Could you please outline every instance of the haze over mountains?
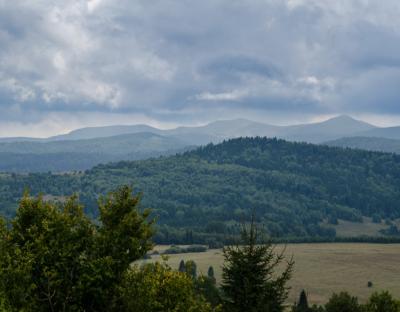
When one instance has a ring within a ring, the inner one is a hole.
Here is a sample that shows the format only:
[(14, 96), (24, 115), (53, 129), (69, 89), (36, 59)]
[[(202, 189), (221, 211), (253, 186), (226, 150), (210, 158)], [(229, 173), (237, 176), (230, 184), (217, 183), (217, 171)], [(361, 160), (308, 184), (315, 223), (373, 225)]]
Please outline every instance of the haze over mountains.
[(124, 160), (134, 160), (171, 154), (209, 143), (218, 143), (224, 140), (239, 137), (276, 137), (291, 141), (297, 141), (343, 147), (351, 147), (377, 151), (398, 152), (400, 144), (400, 127), (381, 128), (365, 122), (354, 119), (348, 116), (343, 115), (322, 122), (289, 126), (278, 126), (242, 119), (218, 121), (203, 126), (193, 127), (180, 127), (173, 129), (164, 130), (145, 125), (121, 125), (102, 127), (95, 127), (78, 129), (69, 133), (43, 139), (33, 138), (0, 138), (0, 171), (26, 172), (39, 171), (64, 171), (88, 169), (100, 163)]

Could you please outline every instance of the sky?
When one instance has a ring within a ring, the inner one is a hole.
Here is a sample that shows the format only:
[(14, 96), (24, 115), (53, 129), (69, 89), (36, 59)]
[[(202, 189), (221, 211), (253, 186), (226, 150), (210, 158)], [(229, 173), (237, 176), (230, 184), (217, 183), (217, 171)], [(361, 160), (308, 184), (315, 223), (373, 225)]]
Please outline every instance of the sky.
[(145, 123), (162, 128), (169, 128), (181, 125), (198, 125), (219, 119), (246, 118), (273, 124), (289, 124), (318, 121), (340, 114), (346, 114), (383, 126), (400, 125), (400, 0), (367, 1), (363, 0), (139, 0), (0, 0), (0, 137), (33, 136), (44, 137), (86, 126)]

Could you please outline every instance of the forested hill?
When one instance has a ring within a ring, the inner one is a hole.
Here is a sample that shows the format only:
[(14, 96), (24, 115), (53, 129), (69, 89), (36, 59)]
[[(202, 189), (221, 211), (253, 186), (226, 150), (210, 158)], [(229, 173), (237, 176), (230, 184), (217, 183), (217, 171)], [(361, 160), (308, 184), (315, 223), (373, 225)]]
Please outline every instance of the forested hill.
[(94, 215), (96, 197), (122, 184), (131, 184), (143, 193), (143, 206), (152, 207), (160, 226), (158, 237), (160, 241), (178, 241), (190, 231), (190, 240), (193, 232), (195, 237), (215, 237), (227, 235), (237, 230), (237, 224), (253, 210), (272, 236), (294, 236), (298, 237), (333, 236), (335, 231), (320, 225), (322, 221), (340, 219), (360, 221), (362, 216), (371, 216), (394, 219), (400, 217), (400, 156), (397, 155), (299, 143), (292, 143), (281, 140), (261, 138), (238, 138), (215, 145), (210, 145), (179, 155), (148, 160), (100, 165), (81, 174), (53, 175), (49, 174), (3, 175), (0, 179), (0, 196), (1, 208), (11, 213), (16, 201), (26, 187), (30, 187), (33, 193), (42, 192), (49, 195), (60, 196), (78, 192), (88, 211)]

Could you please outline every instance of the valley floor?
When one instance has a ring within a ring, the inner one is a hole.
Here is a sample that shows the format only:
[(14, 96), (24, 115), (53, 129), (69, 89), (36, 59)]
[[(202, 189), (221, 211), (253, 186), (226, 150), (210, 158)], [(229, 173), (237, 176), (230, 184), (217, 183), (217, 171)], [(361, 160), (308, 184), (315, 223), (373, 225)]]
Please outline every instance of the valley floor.
[[(333, 243), (329, 244), (291, 244), (286, 246), (286, 253), (289, 258), (293, 255), (295, 262), (295, 272), (290, 284), (291, 288), (289, 302), (294, 302), (303, 287), (307, 292), (311, 303), (325, 303), (333, 292), (338, 292), (346, 290), (353, 295), (358, 296), (362, 302), (374, 291), (387, 290), (391, 292), (395, 298), (400, 298), (400, 244), (370, 244), (348, 243)], [(178, 268), (180, 260), (194, 260), (197, 264), (199, 272), (206, 274), (210, 265), (214, 266), (217, 282), (221, 280), (222, 251), (217, 249), (201, 253), (193, 253), (169, 255), (168, 263), (174, 268)], [(151, 261), (160, 261), (162, 257), (153, 255)], [(368, 280), (374, 284), (372, 288), (367, 287)], [(278, 253), (285, 246), (279, 245), (277, 249)], [(166, 246), (157, 246), (157, 250), (163, 250)]]

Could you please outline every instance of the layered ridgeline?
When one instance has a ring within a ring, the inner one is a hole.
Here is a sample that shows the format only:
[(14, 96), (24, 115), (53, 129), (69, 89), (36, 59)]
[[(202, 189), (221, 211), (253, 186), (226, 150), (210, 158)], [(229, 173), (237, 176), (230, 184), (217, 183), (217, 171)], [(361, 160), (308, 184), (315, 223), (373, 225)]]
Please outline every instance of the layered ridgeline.
[(16, 202), (26, 187), (34, 193), (43, 192), (47, 197), (59, 199), (74, 192), (78, 193), (88, 212), (96, 217), (95, 204), (99, 194), (103, 194), (123, 184), (130, 184), (143, 193), (143, 206), (153, 208), (159, 227), (157, 240), (161, 242), (182, 242), (205, 241), (209, 239), (222, 239), (238, 231), (238, 223), (244, 221), (254, 210), (259, 222), (263, 223), (269, 234), (275, 237), (331, 237), (336, 234), (328, 222), (335, 223), (337, 219), (361, 222), (364, 215), (376, 218), (395, 219), (400, 217), (400, 156), (388, 154), (299, 143), (292, 143), (281, 140), (261, 138), (238, 138), (216, 145), (208, 145), (180, 155), (147, 160), (100, 165), (83, 173), (57, 175), (47, 174), (31, 174), (27, 175), (3, 174), (0, 179), (0, 204), (4, 214), (12, 214)]
[(362, 149), (364, 150), (377, 151), (400, 154), (400, 140), (394, 139), (385, 138), (377, 137), (349, 137), (347, 138), (343, 138), (326, 142), (325, 144), (331, 146), (335, 146), (345, 148)]
[(181, 152), (190, 148), (189, 144), (173, 137), (167, 137), (152, 133), (145, 132), (141, 133), (125, 134), (109, 137), (93, 138), (73, 140), (31, 141), (0, 142), (0, 172), (43, 172), (52, 171), (57, 172), (64, 171), (85, 170), (101, 163), (114, 162), (122, 160), (135, 160), (174, 154)]
[[(347, 116), (339, 116), (323, 122), (290, 126), (275, 126), (243, 119), (219, 121), (213, 122), (204, 126), (192, 127), (179, 127), (175, 129), (163, 130), (145, 125), (117, 126), (86, 128), (78, 129), (67, 134), (44, 139), (24, 138), (0, 138), (0, 172), (44, 172), (51, 171), (58, 172), (88, 169), (97, 164), (113, 161), (145, 159), (151, 157), (162, 155), (169, 155), (178, 151), (187, 150), (200, 145), (205, 145), (211, 142), (218, 143), (230, 138), (260, 136), (281, 138), (291, 141), (302, 141), (312, 143), (323, 143), (329, 141), (352, 137), (344, 143), (339, 140), (328, 144), (377, 150), (390, 152), (394, 151), (393, 145), (400, 144), (400, 127), (380, 128)], [(359, 137), (372, 138), (367, 142)]]

